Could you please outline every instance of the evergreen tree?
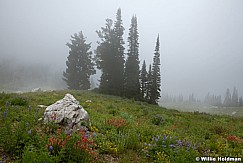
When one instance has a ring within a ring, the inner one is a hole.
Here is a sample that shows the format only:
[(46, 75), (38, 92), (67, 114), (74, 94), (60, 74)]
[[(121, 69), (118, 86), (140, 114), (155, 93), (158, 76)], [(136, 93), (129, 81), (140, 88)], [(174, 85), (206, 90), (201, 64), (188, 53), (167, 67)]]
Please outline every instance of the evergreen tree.
[(146, 95), (145, 100), (146, 98), (147, 102), (149, 102), (151, 97), (151, 92), (152, 78), (152, 67), (150, 63), (147, 77), (146, 88)]
[(113, 66), (114, 73), (113, 75), (114, 79), (115, 93), (113, 94), (120, 95), (120, 97), (123, 93), (124, 87), (124, 62), (125, 64), (124, 55), (124, 49), (125, 49), (123, 45), (124, 45), (123, 37), (124, 31), (125, 30), (122, 24), (121, 14), (121, 10), (120, 7), (117, 11), (116, 17), (116, 21), (114, 27), (115, 37), (115, 41), (114, 45), (116, 49), (114, 50), (116, 50), (114, 56), (115, 54), (115, 59), (113, 63), (114, 67)]
[(147, 73), (145, 60), (144, 60), (141, 71), (140, 76), (140, 81), (141, 85), (140, 83), (141, 91), (141, 99), (144, 100), (145, 99), (146, 91), (147, 76)]
[(109, 93), (109, 89), (111, 84), (111, 77), (113, 65), (114, 64), (110, 64), (115, 60), (114, 55), (112, 55), (113, 45), (112, 46), (114, 32), (112, 28), (112, 25), (113, 23), (111, 19), (106, 19), (106, 26), (104, 27), (102, 27), (100, 31), (96, 31), (98, 35), (98, 36), (101, 40), (101, 42), (98, 42), (99, 45), (96, 50), (96, 62), (97, 68), (101, 70), (100, 86), (99, 87), (100, 91), (104, 93)]
[(139, 73), (139, 48), (138, 37), (137, 20), (136, 16), (133, 16), (131, 20), (131, 26), (129, 30), (128, 44), (128, 48), (127, 59), (125, 65), (125, 81), (124, 86), (125, 96), (129, 98), (133, 98), (138, 99), (139, 97), (140, 92)]
[(232, 106), (236, 107), (237, 105), (238, 107), (238, 92), (236, 88), (237, 87), (234, 87), (232, 97)]
[(239, 106), (242, 107), (243, 105), (243, 100), (242, 96), (240, 97), (239, 98)]
[(156, 44), (154, 56), (153, 61), (152, 74), (151, 91), (151, 96), (149, 102), (149, 103), (154, 104), (158, 104), (158, 101), (161, 96), (160, 95), (161, 88), (160, 90), (161, 83), (160, 68), (160, 50), (159, 35), (158, 35)]
[(229, 89), (228, 87), (225, 95), (225, 99), (223, 105), (226, 106), (231, 106), (232, 101), (231, 100), (231, 94)]
[(90, 88), (90, 76), (95, 73), (94, 64), (92, 61), (92, 52), (90, 51), (91, 43), (86, 44), (86, 40), (81, 30), (81, 32), (79, 32), (79, 34), (74, 33), (74, 36), (71, 36), (71, 43), (67, 43), (66, 45), (70, 48), (68, 59), (66, 62), (67, 67), (65, 72), (63, 72), (64, 79), (63, 77), (63, 79), (66, 83), (68, 87), (68, 89), (82, 90), (86, 90)]
[(107, 19), (106, 22), (106, 27), (102, 27), (100, 31), (96, 31), (98, 35), (102, 42), (98, 42), (99, 46), (97, 48), (96, 53), (96, 57), (97, 69), (101, 69), (102, 73), (100, 81), (100, 88), (101, 92), (111, 94), (118, 95), (122, 95), (123, 91), (124, 75), (124, 46), (123, 48), (124, 43), (123, 38), (124, 28), (122, 25), (121, 13), (121, 9), (118, 9), (116, 17), (116, 20), (113, 29), (113, 22), (111, 19)]

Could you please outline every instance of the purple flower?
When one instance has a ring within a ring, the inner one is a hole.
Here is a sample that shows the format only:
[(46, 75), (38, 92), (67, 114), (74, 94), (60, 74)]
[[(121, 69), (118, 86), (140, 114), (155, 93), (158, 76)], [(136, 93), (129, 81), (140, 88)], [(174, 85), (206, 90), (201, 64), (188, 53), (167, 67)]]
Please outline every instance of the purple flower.
[(37, 108), (36, 110), (36, 114), (38, 114), (38, 113), (40, 109), (41, 108)]
[(6, 109), (3, 113), (4, 118), (6, 118), (7, 114), (7, 110)]
[(9, 107), (10, 104), (7, 100), (6, 103), (6, 107)]
[(186, 143), (186, 147), (190, 147), (190, 142), (187, 141)]
[(173, 144), (170, 144), (169, 147), (173, 148), (177, 147)]
[(72, 130), (70, 130), (66, 133), (70, 136), (72, 132)]
[(210, 149), (206, 150), (206, 154), (207, 156), (210, 152)]
[(168, 136), (165, 134), (164, 133), (163, 140), (167, 140)]
[(32, 131), (30, 130), (29, 129), (28, 134), (31, 135)]
[(49, 151), (52, 152), (53, 150), (53, 146), (49, 146)]
[(97, 135), (94, 131), (93, 136), (94, 137), (98, 136)]
[(178, 140), (176, 141), (178, 146), (181, 147), (182, 147), (183, 143), (181, 140)]
[(7, 156), (6, 155), (2, 155), (2, 159), (4, 162), (7, 158)]

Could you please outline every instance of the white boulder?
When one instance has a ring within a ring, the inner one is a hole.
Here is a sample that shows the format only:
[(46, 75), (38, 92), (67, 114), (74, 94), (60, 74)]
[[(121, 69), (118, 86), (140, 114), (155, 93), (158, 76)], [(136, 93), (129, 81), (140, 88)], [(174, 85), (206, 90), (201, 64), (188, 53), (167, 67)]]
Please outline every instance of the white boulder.
[(71, 128), (75, 128), (77, 129), (81, 126), (81, 122), (85, 122), (87, 123), (89, 121), (88, 114), (87, 112), (71, 94), (66, 94), (64, 98), (51, 105), (47, 107), (44, 113), (44, 123), (52, 122), (63, 125), (63, 126)]

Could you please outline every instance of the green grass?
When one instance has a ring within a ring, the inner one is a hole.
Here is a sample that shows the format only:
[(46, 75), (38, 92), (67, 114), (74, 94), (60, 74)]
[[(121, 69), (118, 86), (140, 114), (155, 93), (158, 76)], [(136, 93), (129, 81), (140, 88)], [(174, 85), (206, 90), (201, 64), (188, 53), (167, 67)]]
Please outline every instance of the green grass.
[[(223, 115), (213, 115), (195, 112), (191, 113), (187, 112), (181, 112), (147, 104), (143, 102), (134, 101), (118, 97), (100, 94), (89, 91), (59, 91), (17, 94), (0, 94), (0, 161), (5, 160), (15, 162), (42, 162), (138, 162), (195, 162), (195, 156), (230, 157), (243, 157), (243, 118)], [(90, 147), (90, 151), (95, 153), (94, 155), (87, 152), (83, 147), (77, 149), (73, 146), (79, 141), (84, 142), (79, 137), (83, 135), (79, 133), (72, 133), (70, 141), (63, 128), (54, 124), (45, 124), (37, 120), (42, 117), (44, 111), (43, 107), (37, 112), (37, 105), (49, 105), (64, 97), (65, 93), (71, 93), (80, 103), (89, 114), (91, 124), (87, 126), (90, 132), (90, 137), (86, 141)], [(50, 139), (62, 142), (68, 141), (64, 146), (53, 144)], [(5, 105), (7, 101), (11, 102), (12, 106)], [(53, 150), (48, 149), (52, 144)], [(91, 103), (85, 102), (91, 99)], [(82, 159), (78, 157), (82, 155)]]

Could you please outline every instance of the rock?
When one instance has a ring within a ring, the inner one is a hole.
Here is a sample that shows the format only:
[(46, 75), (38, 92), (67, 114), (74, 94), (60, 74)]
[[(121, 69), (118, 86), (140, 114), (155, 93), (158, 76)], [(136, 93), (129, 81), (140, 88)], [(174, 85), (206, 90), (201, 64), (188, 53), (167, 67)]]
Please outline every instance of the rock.
[(232, 116), (236, 114), (237, 112), (236, 113), (235, 111), (231, 113)]
[(32, 92), (41, 92), (42, 91), (41, 88), (35, 88), (30, 91)]
[(49, 106), (42, 105), (38, 105), (39, 108), (47, 108)]
[(90, 100), (86, 100), (86, 103), (92, 103), (92, 101)]
[(66, 94), (64, 98), (51, 105), (47, 107), (44, 113), (44, 123), (53, 122), (64, 126), (69, 128), (76, 129), (80, 128), (82, 122), (88, 123), (89, 120), (87, 111), (85, 110), (84, 109), (74, 97), (70, 94)]

